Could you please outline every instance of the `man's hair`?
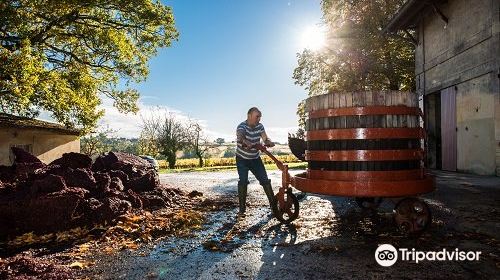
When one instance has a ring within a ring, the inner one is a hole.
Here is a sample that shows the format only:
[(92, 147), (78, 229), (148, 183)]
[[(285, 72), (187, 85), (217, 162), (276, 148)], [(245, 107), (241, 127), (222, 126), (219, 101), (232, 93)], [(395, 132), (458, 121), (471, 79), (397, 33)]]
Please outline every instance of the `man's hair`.
[(261, 111), (256, 107), (251, 107), (248, 111), (247, 115), (248, 114), (249, 115), (253, 113), (253, 112), (257, 112), (261, 113)]

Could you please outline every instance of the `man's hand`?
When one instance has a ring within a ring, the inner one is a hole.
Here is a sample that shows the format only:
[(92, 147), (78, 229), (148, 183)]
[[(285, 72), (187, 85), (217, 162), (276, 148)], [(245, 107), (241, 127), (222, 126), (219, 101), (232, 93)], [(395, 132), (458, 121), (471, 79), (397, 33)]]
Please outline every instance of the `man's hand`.
[(259, 143), (257, 144), (256, 144), (252, 147), (258, 150), (263, 152), (265, 151), (265, 147)]
[(268, 147), (274, 147), (275, 146), (274, 142), (271, 141), (267, 139), (265, 142), (265, 146)]

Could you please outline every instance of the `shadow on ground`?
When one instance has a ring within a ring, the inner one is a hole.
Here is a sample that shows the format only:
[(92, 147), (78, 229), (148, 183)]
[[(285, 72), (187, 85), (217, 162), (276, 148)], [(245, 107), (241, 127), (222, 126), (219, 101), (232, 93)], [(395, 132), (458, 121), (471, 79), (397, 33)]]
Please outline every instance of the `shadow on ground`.
[[(282, 225), (270, 217), (265, 196), (260, 186), (254, 183), (249, 186), (248, 215), (242, 219), (236, 219), (237, 206), (234, 173), (221, 173), (217, 174), (211, 173), (204, 184), (198, 180), (206, 174), (185, 174), (164, 178), (169, 184), (180, 183), (207, 194), (203, 207), (206, 213), (207, 221), (202, 230), (195, 232), (188, 238), (169, 238), (149, 247), (145, 247), (137, 251), (125, 251), (115, 257), (96, 256), (97, 264), (81, 274), (103, 279), (270, 279), (277, 278), (286, 279), (365, 278), (488, 279), (495, 278), (500, 267), (499, 249), (500, 215), (500, 178), (483, 177), (443, 172), (436, 173), (438, 185), (436, 191), (421, 197), (430, 205), (434, 219), (428, 231), (417, 237), (405, 237), (395, 227), (392, 214), (393, 204), (387, 200), (382, 203), (377, 211), (360, 210), (352, 199), (308, 194), (300, 195), (300, 218), (290, 225)], [(400, 261), (388, 268), (380, 266), (375, 261), (374, 254), (378, 244), (390, 243), (396, 247), (428, 251), (451, 250), (482, 251), (480, 261), (424, 261), (419, 263)], [(279, 182), (279, 173), (275, 172), (270, 175), (274, 182)]]

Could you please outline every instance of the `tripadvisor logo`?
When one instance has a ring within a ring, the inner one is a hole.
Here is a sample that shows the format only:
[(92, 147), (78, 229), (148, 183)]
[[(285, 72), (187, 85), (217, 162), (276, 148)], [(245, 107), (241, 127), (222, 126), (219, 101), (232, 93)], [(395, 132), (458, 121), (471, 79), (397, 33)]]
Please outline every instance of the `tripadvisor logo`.
[(395, 247), (389, 244), (383, 244), (379, 246), (375, 252), (375, 258), (378, 264), (382, 266), (387, 267), (392, 266), (397, 261), (398, 257), (398, 253)]
[(461, 251), (457, 248), (451, 251), (444, 249), (437, 251), (416, 251), (414, 248), (410, 250), (406, 248), (399, 248), (399, 251), (393, 246), (389, 244), (382, 244), (375, 250), (375, 259), (379, 265), (386, 267), (394, 265), (398, 259), (398, 258), (403, 261), (409, 261), (417, 263), (424, 260), (431, 261), (479, 261), (479, 257), (482, 251)]

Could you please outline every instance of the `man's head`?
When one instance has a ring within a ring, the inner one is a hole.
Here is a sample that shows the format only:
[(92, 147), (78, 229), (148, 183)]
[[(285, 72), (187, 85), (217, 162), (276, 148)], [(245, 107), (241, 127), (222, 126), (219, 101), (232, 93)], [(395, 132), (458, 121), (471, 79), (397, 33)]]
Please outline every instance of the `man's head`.
[(247, 115), (247, 121), (248, 125), (253, 126), (257, 126), (255, 125), (259, 124), (261, 118), (261, 114), (260, 110), (256, 107), (253, 107), (249, 109)]

